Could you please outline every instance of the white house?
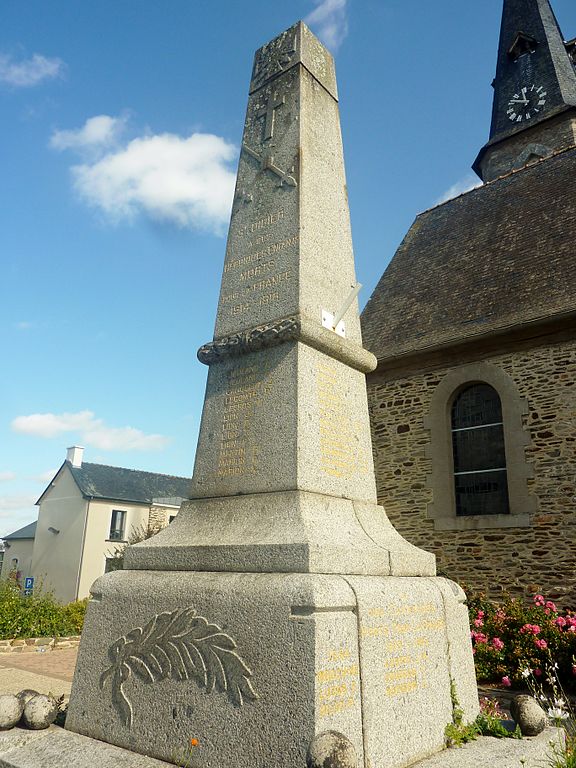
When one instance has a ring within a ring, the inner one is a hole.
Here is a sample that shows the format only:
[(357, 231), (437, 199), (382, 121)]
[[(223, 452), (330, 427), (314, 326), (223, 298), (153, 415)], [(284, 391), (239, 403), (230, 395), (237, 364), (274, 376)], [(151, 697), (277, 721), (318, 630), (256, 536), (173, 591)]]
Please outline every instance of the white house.
[[(182, 501), (188, 494), (190, 479), (123, 468), (83, 462), (83, 448), (75, 446), (68, 449), (66, 459), (38, 501), (39, 513), (35, 531), (31, 531), (33, 538), (31, 565), (24, 567), (26, 560), (23, 550), (20, 570), (23, 578), (30, 575), (64, 603), (88, 596), (91, 584), (106, 571), (106, 565), (118, 544), (126, 543), (131, 534), (148, 527), (167, 525), (176, 514)], [(32, 528), (29, 526), (3, 539), (9, 546), (2, 575), (10, 563), (16, 542), (23, 548), (22, 532)]]
[(31, 575), (32, 559), (34, 540), (37, 523), (33, 522), (3, 538), (4, 546), (3, 560), (0, 563), (0, 579), (14, 578), (19, 585), (23, 587), (25, 578)]

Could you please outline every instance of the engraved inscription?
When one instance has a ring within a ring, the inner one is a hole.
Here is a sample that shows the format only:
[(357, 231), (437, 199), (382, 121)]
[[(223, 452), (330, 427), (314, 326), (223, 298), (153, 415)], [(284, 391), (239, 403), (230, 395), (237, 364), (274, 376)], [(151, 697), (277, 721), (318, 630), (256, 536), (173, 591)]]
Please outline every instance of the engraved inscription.
[(231, 703), (236, 706), (242, 706), (245, 701), (255, 701), (258, 697), (250, 680), (252, 673), (236, 651), (236, 642), (217, 625), (198, 615), (194, 608), (184, 608), (156, 615), (143, 627), (137, 627), (118, 639), (109, 647), (108, 656), (112, 664), (100, 675), (100, 689), (110, 680), (112, 701), (125, 726), (131, 728), (133, 720), (133, 707), (124, 690), (124, 684), (130, 680), (132, 674), (141, 681), (148, 684), (171, 679), (175, 681), (192, 680), (209, 694), (215, 690), (226, 694)]
[(317, 692), (320, 716), (329, 716), (353, 708), (358, 702), (359, 688), (358, 684), (359, 668), (351, 652), (347, 648), (331, 649), (328, 655), (328, 665), (318, 670), (316, 674)]
[(361, 619), (361, 638), (366, 639), (378, 638), (383, 648), (383, 674), (384, 692), (387, 697), (394, 697), (413, 692), (427, 687), (429, 676), (426, 672), (426, 663), (431, 648), (442, 645), (445, 640), (445, 622), (438, 606), (431, 602), (425, 603), (405, 604), (388, 609), (372, 608)]
[[(296, 272), (291, 268), (283, 268), (283, 263), (290, 250), (298, 247), (299, 237), (295, 234), (280, 240), (263, 245), (259, 242), (255, 251), (239, 258), (227, 261), (224, 267), (224, 274), (233, 277), (233, 289), (227, 293), (223, 291), (220, 298), (220, 311), (224, 311), (231, 317), (237, 317), (246, 314), (255, 308), (278, 303), (285, 295), (287, 285), (293, 281)], [(256, 222), (249, 227), (245, 227), (240, 233), (241, 237), (254, 233), (253, 227), (261, 222)], [(260, 221), (267, 222), (264, 226), (272, 226), (273, 221), (279, 221), (271, 216)], [(257, 239), (261, 241), (265, 240), (265, 235), (258, 235)], [(274, 216), (283, 215), (283, 210)]]
[(257, 409), (262, 407), (261, 398), (271, 392), (272, 387), (268, 376), (262, 374), (262, 368), (255, 365), (248, 365), (232, 369), (228, 375), (228, 385), (225, 393), (222, 417), (222, 421), (215, 474), (219, 477), (243, 476), (253, 474), (258, 470), (260, 448), (253, 433), (253, 424)]
[[(263, 217), (252, 223), (241, 228), (238, 232), (238, 237), (244, 237), (266, 229), (276, 224), (284, 219), (284, 208)], [(227, 264), (225, 271), (230, 267)]]
[(354, 419), (342, 390), (342, 382), (335, 367), (325, 361), (317, 363), (316, 373), (319, 414), (320, 444), (320, 467), (323, 472), (338, 478), (347, 478), (369, 473), (370, 465), (366, 448), (358, 438), (363, 422)]

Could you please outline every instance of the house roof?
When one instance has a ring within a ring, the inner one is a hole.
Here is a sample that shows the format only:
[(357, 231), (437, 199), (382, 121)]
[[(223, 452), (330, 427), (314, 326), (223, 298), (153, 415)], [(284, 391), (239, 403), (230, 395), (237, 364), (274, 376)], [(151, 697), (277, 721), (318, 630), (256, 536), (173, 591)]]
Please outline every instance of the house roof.
[(362, 315), (364, 345), (381, 360), (454, 343), (576, 311), (576, 260), (574, 256), (574, 242), (576, 238), (576, 202), (573, 191), (576, 168), (576, 147), (482, 186), (419, 215), (381, 278)]
[(33, 539), (35, 535), (37, 523), (36, 521), (29, 524), (11, 534), (2, 537), (3, 540), (28, 539)]
[[(191, 479), (187, 478), (105, 465), (83, 462), (81, 467), (75, 467), (67, 460), (62, 466), (69, 469), (83, 496), (87, 498), (95, 498), (142, 503), (150, 503), (159, 498), (167, 499), (182, 498), (187, 498)], [(37, 503), (43, 499), (43, 494)]]
[(187, 497), (191, 480), (187, 478), (166, 475), (136, 470), (90, 463), (83, 463), (81, 467), (74, 467), (67, 462), (70, 470), (83, 495), (87, 497), (152, 503), (153, 499), (159, 497)]

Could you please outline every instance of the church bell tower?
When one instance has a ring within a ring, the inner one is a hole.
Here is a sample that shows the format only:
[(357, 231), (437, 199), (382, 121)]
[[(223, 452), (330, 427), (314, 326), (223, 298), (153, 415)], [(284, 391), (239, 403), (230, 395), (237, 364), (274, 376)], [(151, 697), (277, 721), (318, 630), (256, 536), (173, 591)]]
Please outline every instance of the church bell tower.
[(565, 42), (549, 0), (504, 0), (497, 66), (490, 138), (477, 157), (473, 168), (483, 181), (490, 181), (576, 144), (576, 46), (574, 41)]

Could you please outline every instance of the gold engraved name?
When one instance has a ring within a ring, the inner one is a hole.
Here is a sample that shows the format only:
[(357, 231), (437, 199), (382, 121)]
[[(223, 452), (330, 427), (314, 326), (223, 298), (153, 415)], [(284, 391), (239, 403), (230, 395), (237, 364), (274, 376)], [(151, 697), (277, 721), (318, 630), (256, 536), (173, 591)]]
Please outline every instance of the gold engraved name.
[(367, 610), (361, 621), (361, 637), (366, 638), (378, 638), (379, 646), (382, 650), (384, 696), (393, 697), (407, 694), (428, 686), (429, 672), (427, 665), (432, 648), (444, 640), (445, 622), (437, 604), (430, 602), (394, 605), (387, 607), (374, 607)]
[(216, 469), (216, 476), (221, 477), (243, 476), (257, 471), (259, 460), (259, 448), (252, 434), (252, 422), (261, 397), (270, 393), (272, 389), (271, 385), (253, 365), (233, 370), (229, 373), (228, 386), (224, 396), (222, 423)]
[[(317, 698), (319, 705), (319, 715), (324, 716), (334, 715), (339, 712), (347, 710), (358, 704), (359, 686), (358, 682), (359, 672), (359, 664), (346, 664), (330, 668), (323, 668), (317, 671), (316, 676), (317, 686)], [(352, 655), (348, 649), (338, 649), (329, 652), (329, 661), (335, 663), (351, 660)]]
[(358, 432), (363, 427), (361, 423), (353, 420), (350, 415), (350, 408), (342, 390), (342, 382), (335, 367), (322, 363), (317, 363), (317, 395), (319, 410), (320, 466), (322, 471), (329, 475), (340, 478), (347, 478), (368, 473), (370, 464), (364, 448), (358, 438)]

